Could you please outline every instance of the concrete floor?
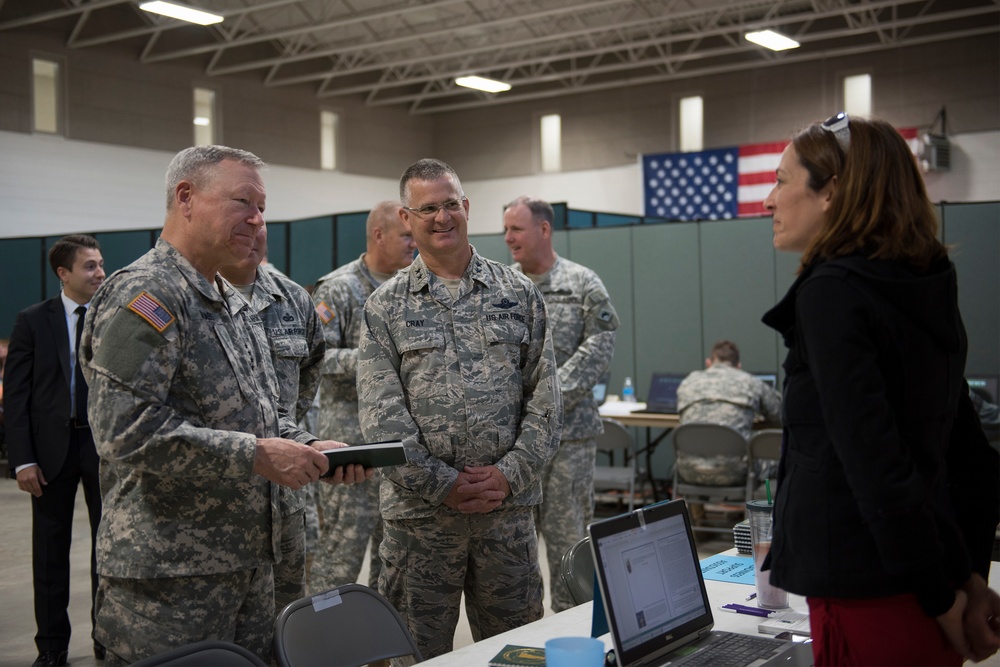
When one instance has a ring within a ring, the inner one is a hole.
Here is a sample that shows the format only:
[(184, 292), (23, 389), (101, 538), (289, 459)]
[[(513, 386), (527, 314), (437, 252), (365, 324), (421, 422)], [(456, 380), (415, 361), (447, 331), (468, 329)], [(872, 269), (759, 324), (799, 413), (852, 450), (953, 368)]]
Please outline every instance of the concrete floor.
[[(3, 526), (6, 539), (0, 541), (0, 667), (28, 667), (37, 656), (33, 639), (35, 631), (33, 604), (31, 560), (31, 517), (30, 496), (18, 489), (15, 480), (1, 478), (0, 483), (0, 505), (3, 509)], [(73, 634), (69, 650), (69, 663), (75, 667), (92, 667), (103, 664), (94, 660), (90, 636), (89, 563), (89, 533), (82, 490), (78, 493), (73, 535), (70, 612)], [(732, 539), (721, 535), (699, 543), (699, 554), (704, 557), (732, 547)], [(471, 633), (463, 610), (455, 638), (455, 648), (472, 643)], [(548, 569), (544, 545), (540, 545), (542, 571), (546, 586), (545, 613), (552, 614), (548, 606)], [(368, 582), (367, 557), (359, 579), (360, 583)]]

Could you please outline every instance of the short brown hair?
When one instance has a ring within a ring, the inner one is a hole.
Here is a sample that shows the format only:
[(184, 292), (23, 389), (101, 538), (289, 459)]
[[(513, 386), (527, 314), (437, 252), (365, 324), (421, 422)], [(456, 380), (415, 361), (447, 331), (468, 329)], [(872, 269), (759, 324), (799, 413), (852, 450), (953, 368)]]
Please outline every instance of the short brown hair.
[(54, 273), (58, 276), (58, 268), (64, 268), (72, 270), (78, 251), (83, 248), (94, 249), (100, 251), (100, 246), (97, 240), (92, 236), (79, 234), (65, 236), (56, 242), (49, 250), (48, 257), (50, 265)]
[(738, 346), (734, 343), (728, 340), (720, 340), (714, 344), (711, 353), (712, 358), (720, 361), (728, 363), (734, 367), (739, 365), (740, 361), (740, 354)]
[(847, 151), (843, 150), (833, 133), (816, 123), (800, 131), (792, 141), (801, 163), (810, 174), (809, 187), (818, 192), (834, 177), (838, 179), (825, 223), (802, 256), (801, 269), (816, 261), (858, 253), (872, 259), (901, 260), (921, 270), (947, 255), (947, 250), (937, 237), (938, 221), (933, 205), (928, 198), (921, 174), (910, 148), (895, 128), (883, 120), (852, 118), (849, 122), (850, 139)]

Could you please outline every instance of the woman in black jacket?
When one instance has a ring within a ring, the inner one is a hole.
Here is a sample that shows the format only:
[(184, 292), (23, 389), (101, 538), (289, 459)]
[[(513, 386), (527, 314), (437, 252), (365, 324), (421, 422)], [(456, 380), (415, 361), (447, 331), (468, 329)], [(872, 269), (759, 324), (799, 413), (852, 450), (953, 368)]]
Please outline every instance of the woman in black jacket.
[(849, 119), (843, 114), (801, 130), (782, 154), (776, 185), (764, 204), (773, 215), (774, 247), (803, 254), (798, 277), (783, 300), (764, 316), (764, 322), (783, 336), (786, 348), (783, 418), (785, 442), (779, 471), (770, 566), (772, 584), (808, 597), (816, 665), (960, 665), (964, 658), (982, 660), (998, 650), (1000, 599), (986, 584), (993, 538), (1000, 515), (1000, 461), (980, 430), (963, 377), (968, 342), (957, 305), (956, 271), (937, 235), (937, 220), (915, 161), (902, 137), (885, 121)]

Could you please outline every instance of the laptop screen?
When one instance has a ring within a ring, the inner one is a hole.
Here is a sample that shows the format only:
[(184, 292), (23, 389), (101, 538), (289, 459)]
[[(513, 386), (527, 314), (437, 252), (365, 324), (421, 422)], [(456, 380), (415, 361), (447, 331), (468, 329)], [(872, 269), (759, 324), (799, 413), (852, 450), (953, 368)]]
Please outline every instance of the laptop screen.
[(969, 375), (966, 379), (971, 390), (976, 391), (984, 395), (984, 398), (988, 397), (989, 402), (994, 403), (998, 403), (998, 385), (1000, 381), (996, 375)]
[(777, 375), (774, 373), (770, 373), (756, 372), (751, 374), (775, 390), (777, 387)]
[(676, 413), (678, 404), (677, 389), (686, 376), (682, 374), (662, 373), (653, 373), (649, 390), (646, 401), (648, 410), (665, 413)]
[(602, 405), (605, 401), (607, 393), (607, 389), (609, 380), (609, 373), (604, 373), (596, 384), (592, 387), (593, 398), (598, 405)]
[(639, 660), (645, 661), (668, 653), (695, 640), (711, 628), (714, 623), (684, 502), (677, 500), (653, 505), (634, 512), (593, 523), (588, 527), (599, 585), (620, 665), (630, 665)]

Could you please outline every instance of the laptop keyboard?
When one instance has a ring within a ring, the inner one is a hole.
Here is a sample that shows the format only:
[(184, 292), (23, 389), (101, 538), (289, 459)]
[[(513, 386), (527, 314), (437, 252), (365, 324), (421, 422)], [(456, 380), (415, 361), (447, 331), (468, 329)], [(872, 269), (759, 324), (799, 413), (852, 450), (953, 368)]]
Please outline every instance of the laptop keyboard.
[(721, 632), (721, 637), (706, 648), (686, 658), (679, 663), (686, 667), (744, 667), (750, 663), (761, 658), (768, 657), (781, 644), (772, 638), (758, 637), (735, 633)]

